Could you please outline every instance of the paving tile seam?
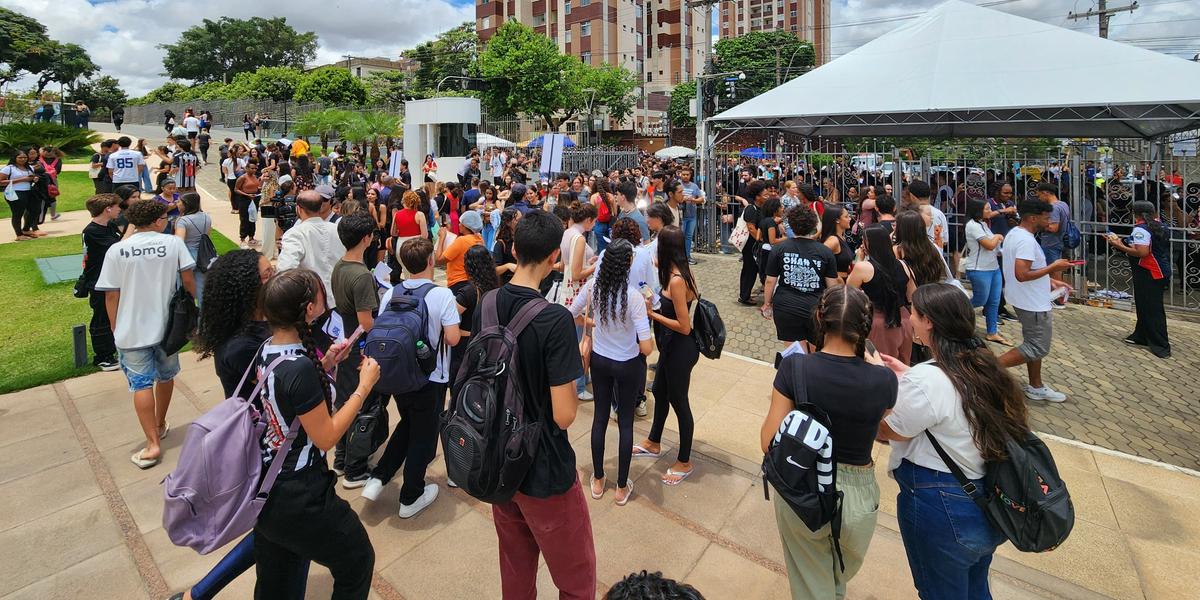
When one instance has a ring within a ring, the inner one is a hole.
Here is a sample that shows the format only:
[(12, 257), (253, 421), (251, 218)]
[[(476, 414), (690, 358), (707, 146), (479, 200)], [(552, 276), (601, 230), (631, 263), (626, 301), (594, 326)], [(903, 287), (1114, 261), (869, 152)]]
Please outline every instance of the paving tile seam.
[(1189, 468), (1115, 450), (1077, 440), (1062, 437), (1049, 433), (1037, 432), (1039, 436), (1064, 444), (1122, 459), (1195, 477), (1200, 478), (1200, 471)]
[(86, 458), (109, 511), (119, 528), (123, 542), (130, 553), (148, 594), (152, 598), (166, 597), (170, 590), (141, 533), (115, 481), (65, 386), (59, 381), (53, 387), (72, 427), (76, 439)]

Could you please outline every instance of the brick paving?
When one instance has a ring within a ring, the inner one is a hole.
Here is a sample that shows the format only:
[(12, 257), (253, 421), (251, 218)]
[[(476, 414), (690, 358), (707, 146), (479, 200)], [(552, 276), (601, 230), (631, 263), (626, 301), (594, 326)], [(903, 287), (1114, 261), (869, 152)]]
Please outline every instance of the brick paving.
[[(1132, 331), (1135, 319), (1131, 312), (1074, 305), (1054, 313), (1054, 337), (1052, 351), (1042, 367), (1045, 381), (1069, 396), (1065, 404), (1031, 402), (1031, 420), (1036, 430), (1191, 469), (1200, 469), (1200, 396), (1191, 377), (1200, 371), (1200, 325), (1177, 319), (1169, 319), (1173, 358), (1158, 360), (1142, 348), (1127, 346), (1120, 340)], [(719, 307), (728, 332), (727, 351), (770, 362), (781, 344), (775, 338), (773, 325), (760, 316), (757, 309), (736, 304), (740, 262), (737, 256), (701, 255), (695, 273), (702, 293)], [(1016, 323), (1003, 323), (1001, 330), (1009, 339), (1020, 342), (1020, 329)], [(1013, 369), (1023, 382), (1027, 380), (1025, 368)], [(997, 353), (1004, 351), (1002, 346), (990, 345)], [(983, 319), (977, 319), (982, 336)]]

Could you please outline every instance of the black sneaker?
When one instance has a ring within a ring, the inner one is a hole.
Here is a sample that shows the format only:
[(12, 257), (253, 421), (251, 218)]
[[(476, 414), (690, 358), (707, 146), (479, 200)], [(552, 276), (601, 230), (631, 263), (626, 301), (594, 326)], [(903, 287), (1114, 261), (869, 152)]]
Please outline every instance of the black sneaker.
[(109, 372), (118, 370), (120, 367), (119, 363), (114, 361), (100, 361), (94, 365), (102, 371)]
[(758, 305), (756, 303), (750, 300), (748, 300), (738, 299), (736, 302), (741, 305), (745, 306), (749, 306), (753, 307)]
[(997, 314), (1001, 320), (1013, 322), (1014, 321), (1018, 321), (1017, 317), (1011, 313), (1007, 311), (1001, 311)]
[(688, 258), (688, 264), (691, 265), (697, 265), (698, 263), (698, 261), (696, 259), (692, 258)]
[(366, 485), (371, 478), (369, 473), (365, 472), (356, 476), (351, 476), (347, 475), (343, 477), (342, 486), (346, 489), (353, 489), (360, 488)]

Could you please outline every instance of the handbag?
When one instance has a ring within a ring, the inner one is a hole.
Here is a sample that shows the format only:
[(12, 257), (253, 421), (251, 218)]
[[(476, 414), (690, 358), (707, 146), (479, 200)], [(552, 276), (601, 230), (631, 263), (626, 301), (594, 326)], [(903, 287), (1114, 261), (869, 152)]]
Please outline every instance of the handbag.
[(196, 330), (198, 322), (198, 310), (191, 294), (181, 285), (176, 290), (168, 306), (168, 317), (164, 336), (159, 346), (168, 356), (176, 354), (186, 345)]
[(749, 239), (750, 234), (745, 222), (744, 216), (739, 216), (736, 224), (729, 236), (729, 241), (739, 252), (743, 250)]
[(19, 197), (14, 187), (14, 184), (10, 182), (5, 188), (4, 195), (6, 201), (13, 202), (18, 201)]

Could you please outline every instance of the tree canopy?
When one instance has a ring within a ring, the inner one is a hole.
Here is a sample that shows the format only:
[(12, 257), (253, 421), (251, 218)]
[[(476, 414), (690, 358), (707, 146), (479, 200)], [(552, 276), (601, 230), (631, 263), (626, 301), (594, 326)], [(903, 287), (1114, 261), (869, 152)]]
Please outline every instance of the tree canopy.
[(94, 110), (101, 109), (111, 110), (126, 104), (127, 100), (126, 92), (121, 88), (118, 79), (108, 75), (102, 76), (82, 82), (75, 89), (74, 98), (82, 101)]
[(229, 98), (283, 101), (290, 100), (295, 96), (297, 88), (305, 75), (298, 69), (287, 67), (262, 67), (252, 72), (245, 72), (237, 74), (222, 95)]
[(47, 36), (45, 27), (37, 20), (5, 8), (0, 7), (0, 86), (20, 79), (26, 73), (40, 73), (50, 62), (53, 41)]
[(51, 40), (49, 54), (50, 58), (48, 63), (38, 76), (35, 92), (40, 94), (50, 83), (61, 83), (73, 88), (74, 84), (78, 79), (92, 76), (99, 71), (99, 67), (92, 60), (85, 49), (77, 44), (71, 43), (64, 44)]
[(332, 105), (359, 105), (365, 103), (367, 96), (367, 91), (365, 85), (347, 70), (342, 68), (330, 66), (317, 69), (306, 74), (296, 87), (294, 98), (297, 102), (317, 102)]
[(222, 17), (216, 21), (204, 19), (202, 24), (191, 27), (183, 32), (176, 43), (160, 45), (166, 52), (163, 61), (166, 75), (174, 79), (181, 79), (201, 83), (213, 81), (228, 82), (239, 73), (252, 72), (262, 67), (288, 67), (300, 69), (315, 57), (318, 36), (313, 32), (298, 32), (287, 23), (284, 17), (269, 18), (253, 17), (245, 20)]
[(420, 62), (419, 67), (414, 75), (412, 84), (415, 89), (422, 91), (421, 95), (432, 95), (437, 88), (439, 82), (448, 76), (463, 76), (473, 74), (475, 70), (476, 56), (479, 39), (476, 33), (474, 22), (468, 22), (440, 34), (433, 40), (423, 43), (404, 53), (405, 57)]

